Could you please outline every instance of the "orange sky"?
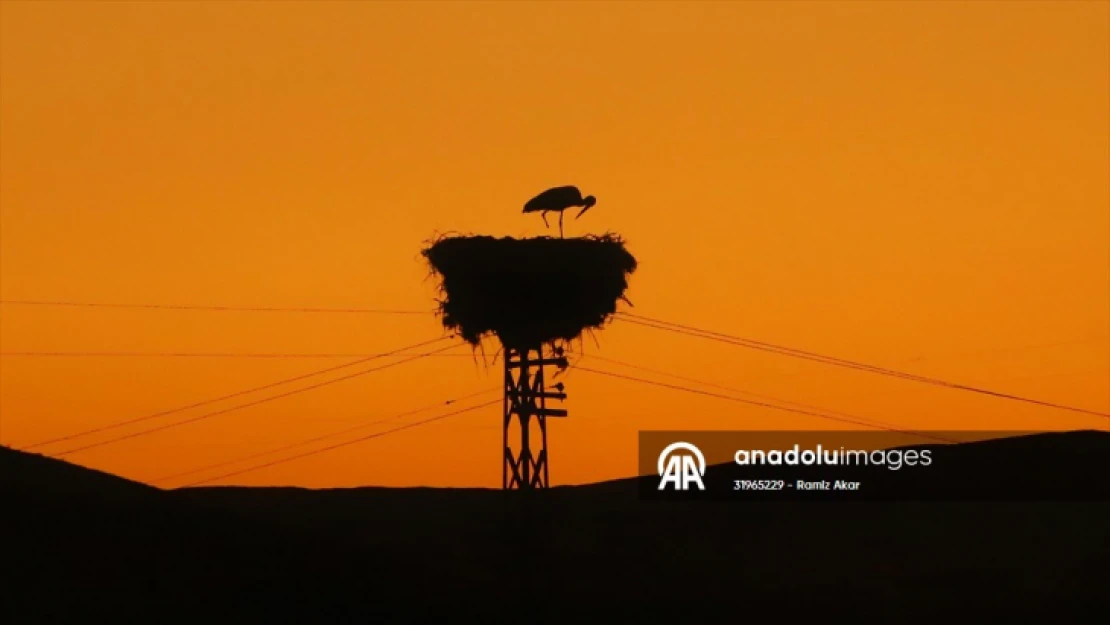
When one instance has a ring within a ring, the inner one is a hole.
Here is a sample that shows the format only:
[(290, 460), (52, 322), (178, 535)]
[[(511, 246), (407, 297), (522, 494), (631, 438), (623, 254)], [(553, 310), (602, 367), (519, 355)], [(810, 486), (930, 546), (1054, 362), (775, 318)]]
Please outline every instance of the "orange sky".
[[(0, 17), (0, 298), (201, 305), (432, 309), (435, 290), (418, 255), (423, 240), (449, 230), (519, 236), (546, 234), (539, 216), (519, 214), (525, 200), (550, 185), (575, 184), (598, 197), (597, 208), (567, 225), (568, 233), (619, 231), (641, 263), (628, 292), (636, 313), (1094, 410), (1110, 411), (1110, 4), (1105, 2), (857, 3), (191, 3), (2, 2)], [(617, 322), (583, 344), (585, 366), (669, 381), (589, 357), (593, 354), (916, 429), (1107, 428), (1107, 421), (819, 365)], [(243, 456), (499, 385), (501, 370), (457, 357), (433, 357), (240, 411), (76, 454), (73, 461), (143, 481)], [(380, 352), (439, 336), (436, 317), (49, 308), (0, 305), (0, 351)], [(343, 359), (0, 357), (0, 443), (17, 446), (192, 403), (336, 364)], [(633, 474), (638, 429), (835, 428), (837, 424), (572, 370), (567, 379), (571, 418), (550, 424), (553, 484), (576, 483)], [(313, 485), (500, 485), (499, 405), (220, 483)], [(152, 426), (204, 413), (203, 409), (145, 423)], [(42, 448), (55, 453), (97, 437)], [(436, 415), (435, 409), (378, 428)]]

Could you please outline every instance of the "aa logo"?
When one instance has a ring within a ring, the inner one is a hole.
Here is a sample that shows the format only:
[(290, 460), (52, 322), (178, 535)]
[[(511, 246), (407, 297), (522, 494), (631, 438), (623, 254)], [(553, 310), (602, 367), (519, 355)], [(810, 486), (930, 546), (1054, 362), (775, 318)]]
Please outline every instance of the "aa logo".
[(696, 485), (699, 490), (706, 490), (702, 481), (706, 468), (705, 460), (701, 451), (695, 446), (686, 442), (676, 442), (666, 447), (660, 454), (658, 460), (658, 470), (661, 480), (658, 489), (663, 491), (668, 483), (673, 484), (676, 490), (686, 491), (692, 485)]

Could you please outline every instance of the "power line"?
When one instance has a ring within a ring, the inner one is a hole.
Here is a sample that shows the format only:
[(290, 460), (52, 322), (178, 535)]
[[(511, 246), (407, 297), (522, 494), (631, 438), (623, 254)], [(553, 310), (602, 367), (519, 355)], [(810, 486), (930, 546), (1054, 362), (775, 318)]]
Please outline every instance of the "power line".
[(252, 307), (192, 305), (138, 304), (66, 301), (0, 300), (0, 304), (7, 305), (73, 307), (130, 309), (165, 310), (188, 311), (294, 313), (324, 313), (369, 314), (421, 315), (435, 314), (430, 310), (375, 309), (359, 308), (321, 308), (299, 307)]
[[(298, 375), (243, 391), (237, 392), (173, 409), (137, 417), (127, 420), (117, 422), (76, 433), (62, 436), (23, 447), (22, 452), (54, 443), (58, 443), (80, 437), (116, 429), (120, 427), (182, 412), (218, 402), (234, 399), (243, 395), (271, 389), (275, 386), (308, 379), (317, 375), (321, 375), (374, 360), (381, 356), (376, 355), (344, 364), (328, 367), (319, 371)], [(437, 339), (409, 345), (384, 354), (388, 355), (410, 350), (447, 340), (448, 336), (441, 336)]]
[(629, 318), (624, 320), (624, 322), (695, 337), (708, 339), (732, 345), (794, 357), (826, 364), (830, 364), (873, 373), (882, 373), (905, 379), (914, 380), (913, 375), (891, 370), (883, 370), (877, 367), (854, 363), (831, 357), (808, 353), (791, 348), (767, 345), (754, 341), (687, 327), (667, 322), (647, 322)]
[(370, 427), (416, 414), (444, 405), (449, 405), (463, 400), (501, 390), (497, 387), (469, 394), (457, 398), (439, 402), (397, 414), (388, 418), (365, 423), (280, 447), (238, 458), (181, 472), (153, 480), (152, 483), (160, 483), (246, 461), (292, 449)]
[[(35, 449), (50, 444), (64, 441), (106, 431), (133, 424), (177, 413), (275, 387), (361, 364), (379, 358), (375, 356), (358, 360), (348, 363), (288, 378), (271, 383), (188, 405), (130, 419), (51, 439), (21, 448), (24, 451)], [(448, 339), (450, 337), (439, 337), (439, 338), (400, 348), (393, 353), (424, 346)]]
[[(263, 398), (254, 401), (198, 416), (188, 419), (140, 431), (73, 449), (53, 455), (55, 457), (61, 457), (82, 451), (181, 426), (224, 414), (237, 410), (254, 406), (298, 394), (385, 369), (426, 357), (426, 355), (418, 355), (402, 360), (393, 362), (366, 370), (360, 371), (337, 378), (316, 383), (312, 385), (277, 395)], [(440, 351), (451, 349), (460, 346), (457, 344), (444, 347)]]
[(381, 432), (376, 433), (293, 456), (273, 461), (183, 485), (178, 488), (185, 488), (205, 484), (299, 459), (391, 434), (400, 431), (458, 415), (481, 408), (501, 403), (502, 399), (491, 400), (491, 401), (411, 423)]
[(790, 408), (767, 403), (754, 401), (688, 387), (660, 382), (617, 373), (598, 370), (579, 366), (580, 370), (626, 380), (727, 400), (750, 405), (811, 416), (823, 419), (837, 421), (876, 428), (897, 433), (914, 434), (924, 438), (946, 442), (960, 442), (936, 437), (916, 432), (899, 429), (892, 426), (829, 414), (824, 414), (807, 410)]
[(749, 348), (862, 371), (976, 393), (1105, 418), (1110, 418), (1110, 414), (970, 386), (866, 364), (744, 338), (626, 313), (617, 312), (625, 322)]
[[(27, 351), (25, 352), (0, 352), (0, 357), (124, 357), (179, 358), (233, 358), (256, 359), (294, 359), (357, 358), (377, 358), (394, 355), (404, 355), (391, 352), (386, 352), (369, 354), (365, 353), (249, 353), (221, 352), (203, 353), (181, 352), (61, 352)], [(433, 355), (439, 357), (474, 357), (467, 354), (429, 354), (424, 355)]]
[[(645, 367), (605, 357), (594, 355), (594, 359), (610, 362), (618, 365), (666, 376), (700, 385), (713, 387), (739, 394), (746, 395), (780, 403), (817, 411), (856, 422), (868, 422), (885, 427), (894, 427), (895, 426), (848, 413), (831, 410), (825, 408), (746, 391), (732, 387), (717, 384)], [(938, 438), (934, 440), (947, 440)], [(914, 433), (924, 436), (918, 432)]]

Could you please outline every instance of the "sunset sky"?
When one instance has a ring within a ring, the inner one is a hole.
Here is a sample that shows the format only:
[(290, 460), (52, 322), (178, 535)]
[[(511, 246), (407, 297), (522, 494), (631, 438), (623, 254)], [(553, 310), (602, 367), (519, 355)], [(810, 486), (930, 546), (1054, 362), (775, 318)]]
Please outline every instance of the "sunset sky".
[[(425, 240), (445, 231), (521, 236), (551, 234), (537, 215), (521, 215), (522, 203), (546, 187), (574, 183), (599, 201), (580, 221), (567, 220), (567, 235), (619, 231), (640, 263), (627, 292), (637, 314), (1101, 412), (1110, 404), (1110, 2), (735, 2), (729, 3), (3, 2), (0, 8), (0, 299), (197, 306), (435, 309), (436, 286), (419, 254)], [(444, 332), (434, 314), (226, 312), (1, 305), (0, 443), (16, 447), (203, 401), (355, 359), (135, 356), (134, 352), (373, 354), (437, 338)], [(872, 375), (615, 321), (578, 346), (582, 366), (687, 386), (695, 384), (629, 368), (604, 358), (917, 430), (1109, 429), (1110, 420)], [(424, 408), (428, 410), (362, 430), (365, 435), (499, 397), (496, 391), (438, 409), (432, 405), (501, 385), (501, 368), (460, 348), (277, 400), (66, 456), (67, 460), (146, 482)], [(552, 484), (583, 483), (635, 473), (637, 432), (643, 429), (836, 429), (846, 425), (571, 369), (565, 377), (570, 418), (549, 423)], [(370, 485), (499, 486), (500, 404), (215, 483), (320, 487)], [(394, 358), (36, 450), (47, 454), (185, 419), (399, 359)], [(304, 451), (300, 449), (193, 475), (198, 479)], [(115, 352), (109, 356), (27, 356), (24, 352)]]

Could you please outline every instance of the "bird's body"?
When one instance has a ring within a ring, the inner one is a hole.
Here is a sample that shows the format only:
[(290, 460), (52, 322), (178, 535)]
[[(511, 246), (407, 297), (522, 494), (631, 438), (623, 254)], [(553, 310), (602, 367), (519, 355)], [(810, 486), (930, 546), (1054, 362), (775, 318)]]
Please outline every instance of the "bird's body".
[(523, 213), (540, 212), (546, 226), (546, 213), (550, 211), (556, 211), (560, 213), (560, 236), (562, 236), (562, 226), (563, 210), (572, 207), (583, 207), (581, 211), (576, 215), (576, 219), (596, 204), (596, 200), (592, 195), (583, 197), (578, 187), (568, 185), (551, 188), (541, 193), (530, 200), (524, 205)]

